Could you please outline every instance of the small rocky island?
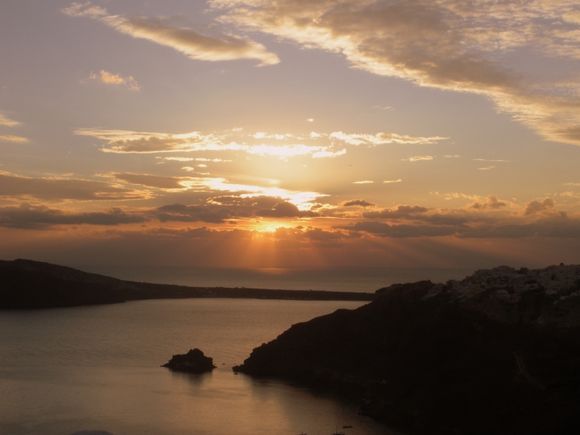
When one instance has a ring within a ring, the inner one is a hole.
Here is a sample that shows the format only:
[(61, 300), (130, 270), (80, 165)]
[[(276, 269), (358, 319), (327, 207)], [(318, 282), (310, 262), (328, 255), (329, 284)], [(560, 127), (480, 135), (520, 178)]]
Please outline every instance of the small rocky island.
[(271, 342), (258, 347), (235, 371), (254, 376), (278, 378), (335, 393), (359, 403), (361, 411), (406, 434), (453, 435), (560, 435), (580, 433), (580, 266), (561, 265), (535, 270), (502, 267), (480, 271), (462, 280), (439, 284), (428, 281), (394, 285), (377, 291), (377, 299), (355, 310), (342, 310), (295, 325)]
[(212, 358), (205, 356), (203, 352), (197, 348), (189, 350), (186, 354), (173, 355), (170, 361), (161, 366), (168, 368), (173, 371), (183, 372), (196, 374), (200, 374), (210, 372), (215, 368)]

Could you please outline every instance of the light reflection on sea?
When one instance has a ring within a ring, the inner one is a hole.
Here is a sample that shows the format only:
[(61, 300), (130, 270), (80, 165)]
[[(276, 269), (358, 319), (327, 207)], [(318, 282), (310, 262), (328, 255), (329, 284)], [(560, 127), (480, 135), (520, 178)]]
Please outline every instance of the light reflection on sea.
[[(353, 425), (345, 433), (370, 435), (390, 433), (386, 428), (356, 414), (356, 409), (346, 403), (277, 381), (257, 381), (245, 376), (232, 374), (231, 366), (240, 363), (254, 347), (277, 336), (292, 324), (342, 308), (354, 308), (362, 303), (356, 302), (273, 301), (242, 299), (191, 299), (144, 301), (105, 306), (18, 312), (0, 312), (0, 435), (70, 435), (76, 432), (123, 435), (248, 434), (330, 434), (343, 425)], [(218, 368), (211, 374), (200, 376), (173, 373), (159, 366), (175, 353), (181, 353), (197, 346), (213, 358)]]

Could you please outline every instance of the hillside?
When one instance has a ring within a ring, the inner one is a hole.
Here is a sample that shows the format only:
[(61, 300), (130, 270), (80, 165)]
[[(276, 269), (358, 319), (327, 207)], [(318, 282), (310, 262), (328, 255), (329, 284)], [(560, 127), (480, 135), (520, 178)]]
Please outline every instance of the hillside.
[(375, 295), (367, 293), (290, 290), (274, 290), (264, 289), (195, 287), (127, 281), (96, 274), (88, 273), (76, 269), (35, 261), (19, 259), (11, 261), (0, 261), (0, 309), (30, 309), (116, 303), (134, 300), (169, 298), (249, 298), (272, 299), (321, 300), (371, 300)]
[(437, 284), (428, 281), (395, 285), (379, 290), (377, 300), (355, 310), (342, 310), (293, 326), (276, 339), (255, 349), (247, 360), (234, 370), (255, 376), (275, 377), (337, 393), (359, 402), (362, 412), (410, 434), (448, 435), (453, 434), (488, 435), (548, 435), (580, 433), (580, 266), (561, 265), (539, 270), (515, 269), (504, 267), (478, 272), (463, 280)]

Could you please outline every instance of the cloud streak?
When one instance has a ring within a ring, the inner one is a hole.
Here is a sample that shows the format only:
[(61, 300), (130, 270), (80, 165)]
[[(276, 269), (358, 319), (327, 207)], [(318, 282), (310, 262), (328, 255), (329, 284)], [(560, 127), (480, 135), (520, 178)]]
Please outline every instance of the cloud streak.
[(245, 59), (258, 60), (261, 65), (273, 65), (279, 63), (279, 59), (277, 55), (269, 51), (261, 44), (250, 39), (231, 35), (224, 35), (217, 37), (203, 35), (190, 28), (176, 25), (166, 19), (151, 17), (127, 17), (111, 14), (104, 8), (88, 2), (76, 2), (63, 9), (63, 13), (72, 17), (87, 17), (109, 26), (119, 32), (138, 39), (143, 39), (160, 45), (169, 47), (183, 54), (191, 59), (206, 61), (227, 61)]
[[(94, 138), (104, 143), (101, 150), (105, 152), (126, 154), (136, 153), (202, 152), (206, 151), (223, 152), (239, 152), (257, 156), (285, 159), (300, 157), (310, 157), (315, 159), (334, 158), (345, 155), (349, 146), (375, 147), (380, 145), (405, 144), (433, 144), (445, 139), (441, 137), (419, 137), (382, 132), (374, 134), (350, 134), (342, 132), (320, 133), (311, 133), (308, 137), (290, 134), (258, 132), (250, 133), (234, 130), (207, 133), (196, 131), (180, 133), (143, 132), (123, 130), (109, 130), (89, 128), (75, 129), (75, 134)], [(184, 157), (179, 157), (180, 161), (186, 161)]]
[[(517, 65), (510, 64), (508, 55), (517, 50), (533, 52), (536, 64), (567, 62), (577, 63), (580, 56), (577, 16), (577, 3), (572, 0), (534, 0), (527, 2), (479, 0), (467, 3), (456, 0), (427, 0), (390, 2), (373, 0), (344, 0), (340, 1), (316, 0), (307, 2), (284, 0), (213, 0), (211, 4), (222, 13), (221, 20), (241, 27), (260, 31), (296, 42), (307, 48), (315, 48), (342, 54), (356, 67), (375, 74), (402, 78), (424, 86), (483, 95), (494, 101), (500, 111), (506, 112), (537, 131), (546, 139), (580, 145), (580, 99), (577, 90), (580, 85), (577, 78), (552, 77), (550, 86), (531, 77), (525, 69), (517, 71)], [(563, 86), (573, 92), (562, 91)]]
[(57, 225), (93, 225), (112, 226), (145, 222), (146, 217), (134, 214), (129, 214), (117, 208), (102, 212), (76, 213), (72, 213), (40, 205), (32, 205), (25, 203), (15, 207), (0, 207), (0, 226), (14, 228), (38, 229), (51, 227)]
[(28, 138), (22, 136), (12, 135), (0, 135), (0, 143), (4, 142), (7, 143), (25, 143), (29, 142)]
[(76, 200), (104, 200), (135, 199), (143, 197), (143, 193), (136, 192), (131, 190), (112, 185), (106, 182), (60, 177), (42, 177), (38, 178), (30, 177), (26, 177), (4, 172), (0, 172), (0, 197), (29, 197), (52, 201), (69, 199)]
[(242, 219), (264, 218), (273, 219), (291, 219), (310, 218), (317, 215), (313, 211), (301, 210), (294, 204), (278, 197), (258, 196), (249, 197), (230, 195), (228, 196), (215, 196), (195, 204), (187, 204), (175, 203), (147, 209), (125, 210), (117, 207), (112, 209), (78, 213), (80, 212), (34, 204), (22, 203), (17, 206), (10, 206), (0, 207), (0, 227), (36, 229), (46, 229), (56, 226), (71, 226), (81, 225), (104, 226), (116, 226), (159, 222), (164, 223), (204, 223), (219, 224)]
[(20, 123), (12, 119), (1, 113), (0, 114), (0, 126), (7, 127), (15, 127), (20, 125)]

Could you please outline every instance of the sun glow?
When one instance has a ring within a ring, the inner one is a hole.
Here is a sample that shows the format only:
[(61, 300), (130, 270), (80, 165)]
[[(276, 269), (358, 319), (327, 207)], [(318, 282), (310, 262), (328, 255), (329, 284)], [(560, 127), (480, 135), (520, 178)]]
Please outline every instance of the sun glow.
[(259, 221), (252, 227), (255, 232), (262, 233), (274, 233), (280, 229), (288, 229), (293, 227), (289, 224), (284, 222), (270, 221)]
[(293, 191), (273, 186), (261, 186), (244, 184), (230, 183), (227, 179), (219, 177), (207, 178), (193, 177), (180, 183), (191, 190), (207, 189), (208, 188), (215, 191), (224, 192), (240, 193), (240, 197), (244, 198), (249, 198), (259, 196), (268, 196), (281, 198), (297, 206), (300, 211), (309, 210), (312, 206), (312, 202), (327, 195), (322, 193), (306, 191)]

